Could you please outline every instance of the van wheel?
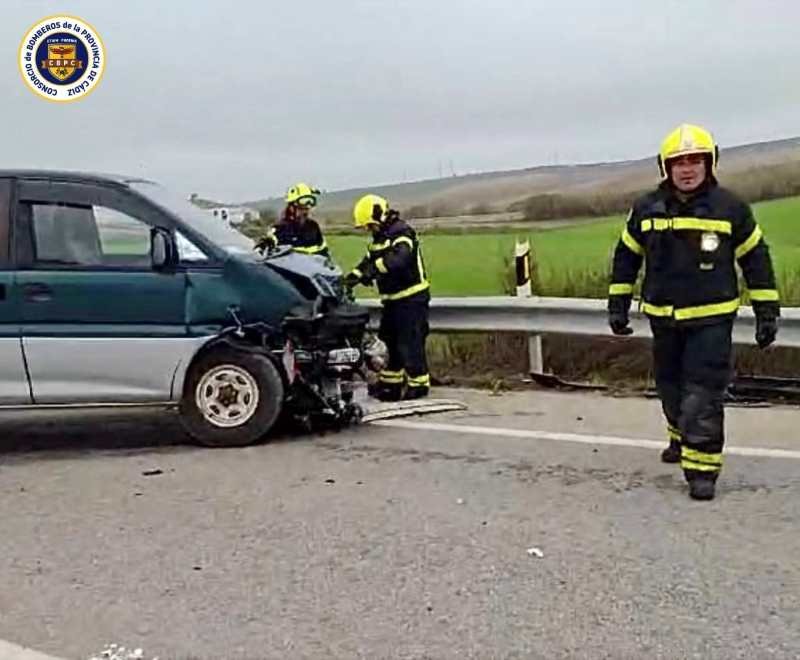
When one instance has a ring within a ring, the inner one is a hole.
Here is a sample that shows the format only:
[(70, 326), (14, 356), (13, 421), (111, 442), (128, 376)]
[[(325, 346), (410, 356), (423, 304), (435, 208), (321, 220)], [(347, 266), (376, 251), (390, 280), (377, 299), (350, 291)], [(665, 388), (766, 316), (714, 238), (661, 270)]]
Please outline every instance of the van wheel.
[(180, 408), (180, 417), (189, 434), (199, 443), (211, 447), (236, 447), (250, 445), (262, 438), (274, 425), (282, 409), (284, 396), (284, 386), (280, 375), (274, 364), (265, 356), (253, 353), (222, 348), (213, 351), (202, 357), (189, 369)]

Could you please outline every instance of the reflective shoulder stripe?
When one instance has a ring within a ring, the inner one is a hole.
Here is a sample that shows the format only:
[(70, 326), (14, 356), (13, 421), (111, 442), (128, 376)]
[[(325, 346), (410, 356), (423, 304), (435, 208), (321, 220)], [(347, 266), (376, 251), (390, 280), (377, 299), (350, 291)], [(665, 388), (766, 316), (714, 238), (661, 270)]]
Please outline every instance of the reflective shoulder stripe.
[(357, 276), (358, 277), (363, 277), (363, 273), (358, 267), (352, 269), (351, 274), (353, 274)]
[(644, 249), (628, 231), (626, 227), (622, 232), (621, 239), (622, 241), (628, 249), (638, 255), (644, 255)]
[(625, 295), (632, 294), (634, 288), (632, 284), (619, 283), (612, 283), (609, 288), (609, 295)]
[(641, 307), (642, 311), (646, 314), (651, 316), (664, 317), (672, 316), (674, 309), (672, 305), (659, 306), (644, 302)]
[(323, 243), (317, 245), (305, 247), (294, 247), (293, 250), (300, 253), (309, 254), (315, 254), (327, 249), (327, 245), (325, 241), (321, 242)]
[(380, 273), (384, 274), (388, 272), (388, 269), (385, 264), (383, 257), (379, 257), (375, 262), (375, 265), (377, 269)]
[(735, 258), (740, 259), (757, 246), (763, 235), (761, 228), (757, 225), (751, 234), (746, 240), (736, 247), (735, 252)]
[(388, 248), (391, 244), (389, 240), (382, 242), (374, 242), (369, 245), (368, 248), (371, 252), (384, 250)]
[(414, 246), (414, 241), (409, 237), (405, 236), (401, 236), (391, 241), (392, 246), (402, 243), (408, 243), (409, 248), (413, 250)]
[(779, 301), (779, 295), (777, 290), (773, 289), (756, 289), (748, 291), (751, 301), (766, 302)]
[(381, 300), (390, 301), (402, 299), (423, 291), (430, 287), (429, 281), (424, 281), (420, 283), (398, 292), (391, 294), (385, 294), (381, 296)]
[(735, 313), (738, 309), (740, 305), (740, 301), (738, 297), (736, 299), (724, 302), (676, 309), (674, 315), (676, 320), (687, 320)]

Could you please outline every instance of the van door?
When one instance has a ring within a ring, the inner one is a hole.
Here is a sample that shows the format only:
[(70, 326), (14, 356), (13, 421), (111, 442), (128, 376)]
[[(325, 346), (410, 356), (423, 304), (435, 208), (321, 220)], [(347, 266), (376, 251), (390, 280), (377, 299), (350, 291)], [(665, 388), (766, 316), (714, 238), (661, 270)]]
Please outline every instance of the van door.
[(13, 295), (14, 291), (13, 283), (14, 275), (11, 259), (10, 240), (10, 218), (9, 214), (12, 191), (12, 181), (8, 179), (0, 179), (0, 405), (18, 405), (31, 403), (30, 390), (22, 353), (18, 309)]
[(198, 341), (189, 339), (185, 322), (186, 276), (179, 269), (160, 273), (151, 268), (151, 237), (153, 228), (159, 226), (158, 212), (122, 186), (34, 181), (21, 182), (14, 216), (15, 244), (21, 260), (16, 277), (24, 349), (34, 401), (38, 404), (167, 402), (172, 398), (172, 383), (179, 365), (192, 353)]

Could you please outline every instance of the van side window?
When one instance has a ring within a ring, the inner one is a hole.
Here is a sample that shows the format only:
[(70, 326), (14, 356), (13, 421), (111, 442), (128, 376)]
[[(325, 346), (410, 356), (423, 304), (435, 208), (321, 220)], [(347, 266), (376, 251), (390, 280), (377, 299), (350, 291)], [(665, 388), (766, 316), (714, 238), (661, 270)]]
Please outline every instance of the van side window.
[(151, 269), (150, 249), (151, 239), (150, 226), (136, 219), (116, 210), (100, 206), (33, 203), (27, 205), (30, 209), (35, 258), (35, 264), (41, 266), (52, 265), (61, 267), (120, 268)]

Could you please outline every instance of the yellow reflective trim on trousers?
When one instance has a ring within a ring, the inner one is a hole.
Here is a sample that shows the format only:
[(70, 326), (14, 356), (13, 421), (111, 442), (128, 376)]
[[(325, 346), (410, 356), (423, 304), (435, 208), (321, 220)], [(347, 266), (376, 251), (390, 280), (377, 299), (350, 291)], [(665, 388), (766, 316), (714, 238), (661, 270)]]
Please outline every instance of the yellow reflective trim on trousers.
[(616, 283), (612, 283), (609, 288), (609, 295), (625, 295), (632, 294), (634, 288), (632, 284)]
[(638, 255), (644, 255), (644, 249), (633, 236), (629, 233), (627, 228), (624, 228), (621, 236), (621, 240), (626, 247), (633, 252)]
[(685, 470), (690, 470), (708, 472), (719, 472), (721, 469), (721, 465), (709, 465), (701, 463), (697, 463), (686, 459), (681, 459), (681, 468)]
[(722, 453), (708, 453), (697, 450), (684, 445), (681, 450), (681, 456), (683, 460), (709, 465), (720, 467), (722, 465), (723, 459)]
[(327, 245), (325, 241), (321, 242), (323, 243), (314, 246), (302, 247), (294, 247), (293, 250), (300, 253), (307, 254), (316, 254), (326, 249)]
[(393, 240), (391, 243), (392, 246), (396, 245), (400, 243), (407, 243), (410, 249), (413, 250), (414, 246), (413, 240), (409, 237), (405, 236), (401, 236)]
[(430, 284), (427, 280), (396, 293), (381, 295), (381, 300), (386, 301), (392, 301), (402, 299), (423, 291), (429, 288)]
[(685, 308), (675, 309), (674, 316), (676, 320), (687, 320), (734, 313), (738, 310), (740, 303), (739, 297), (726, 302), (703, 305)]
[(646, 232), (652, 229), (656, 231), (663, 231), (668, 229), (679, 230), (693, 230), (713, 232), (730, 235), (732, 232), (732, 223), (728, 220), (699, 218), (695, 217), (673, 217), (675, 218), (651, 219), (646, 219), (641, 221), (641, 231)]
[(766, 302), (775, 301), (779, 301), (779, 295), (777, 290), (771, 289), (762, 289), (758, 290), (749, 290), (749, 294), (751, 301)]
[(679, 429), (668, 424), (667, 429), (668, 436), (670, 440), (678, 441), (682, 441), (682, 435)]
[(368, 250), (372, 252), (384, 250), (388, 248), (391, 244), (389, 240), (387, 240), (381, 243), (375, 243), (377, 242), (372, 243), (368, 246)]
[(380, 372), (378, 377), (381, 382), (385, 383), (394, 384), (403, 382), (405, 377), (405, 370), (396, 371), (392, 371), (384, 370)]
[(641, 310), (646, 314), (651, 316), (664, 317), (672, 316), (674, 310), (673, 305), (659, 306), (644, 302), (641, 306)]
[(388, 272), (388, 270), (385, 264), (383, 257), (381, 257), (375, 261), (375, 265), (377, 269), (380, 273), (384, 274)]
[(749, 237), (743, 242), (735, 248), (735, 258), (738, 260), (744, 256), (757, 246), (763, 236), (761, 228), (757, 225)]
[(415, 377), (408, 377), (408, 383), (409, 387), (430, 387), (430, 374), (426, 374), (421, 376)]

